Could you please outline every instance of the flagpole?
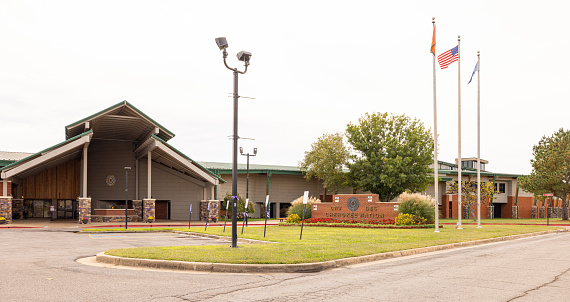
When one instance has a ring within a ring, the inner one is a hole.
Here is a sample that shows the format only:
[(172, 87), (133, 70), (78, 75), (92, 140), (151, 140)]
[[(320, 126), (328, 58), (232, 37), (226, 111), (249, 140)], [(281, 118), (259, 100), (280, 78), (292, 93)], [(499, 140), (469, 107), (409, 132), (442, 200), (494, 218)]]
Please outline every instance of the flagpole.
[(481, 203), (480, 170), (480, 53), (478, 50), (477, 54), (478, 58), (477, 67), (478, 80), (477, 97), (477, 174), (478, 190), (477, 194), (478, 194), (477, 198), (478, 198), (477, 202), (478, 210), (478, 224), (477, 228), (482, 228), (481, 223)]
[(462, 229), (461, 221), (462, 217), (462, 162), (461, 151), (461, 91), (460, 68), (460, 36), (458, 36), (458, 53), (457, 51), (458, 59), (458, 220), (457, 229)]
[(439, 167), (438, 162), (438, 155), (437, 148), (438, 144), (437, 141), (438, 137), (437, 130), (437, 112), (436, 89), (436, 65), (435, 46), (434, 48), (435, 40), (435, 17), (433, 17), (432, 20), (434, 34), (432, 43), (433, 53), (433, 101), (434, 123), (434, 185), (435, 207), (435, 232), (439, 232), (439, 213), (438, 209), (439, 203), (439, 196), (438, 187), (439, 183), (438, 170)]

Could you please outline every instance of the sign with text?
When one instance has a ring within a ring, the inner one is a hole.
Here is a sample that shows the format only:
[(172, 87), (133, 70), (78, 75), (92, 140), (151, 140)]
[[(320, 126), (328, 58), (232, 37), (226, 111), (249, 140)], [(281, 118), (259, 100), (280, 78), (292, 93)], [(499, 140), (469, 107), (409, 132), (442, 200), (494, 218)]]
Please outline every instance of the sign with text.
[(303, 202), (303, 204), (307, 204), (308, 200), (308, 197), (309, 191), (304, 191)]
[[(378, 195), (364, 194), (344, 194), (340, 195), (334, 195), (332, 199), (336, 202), (327, 202), (319, 203), (318, 206), (313, 205), (311, 213), (311, 218), (328, 218), (336, 220), (349, 220), (364, 221), (388, 219), (395, 219), (398, 213), (398, 203), (388, 202), (380, 202)], [(369, 202), (371, 196), (373, 200)]]

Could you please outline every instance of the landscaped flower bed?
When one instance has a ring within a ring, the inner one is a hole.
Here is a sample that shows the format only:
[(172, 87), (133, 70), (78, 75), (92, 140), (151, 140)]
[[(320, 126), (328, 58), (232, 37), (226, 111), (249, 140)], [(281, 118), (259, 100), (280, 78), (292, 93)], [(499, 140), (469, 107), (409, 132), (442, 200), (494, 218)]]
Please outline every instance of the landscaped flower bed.
[[(433, 224), (411, 225), (395, 225), (394, 220), (390, 219), (371, 220), (367, 221), (345, 220), (338, 220), (330, 218), (310, 218), (304, 220), (304, 225), (307, 226), (335, 227), (356, 228), (388, 228), (405, 229), (428, 228), (433, 228), (436, 226)], [(278, 224), (281, 226), (298, 226), (302, 223), (285, 223), (283, 222)]]

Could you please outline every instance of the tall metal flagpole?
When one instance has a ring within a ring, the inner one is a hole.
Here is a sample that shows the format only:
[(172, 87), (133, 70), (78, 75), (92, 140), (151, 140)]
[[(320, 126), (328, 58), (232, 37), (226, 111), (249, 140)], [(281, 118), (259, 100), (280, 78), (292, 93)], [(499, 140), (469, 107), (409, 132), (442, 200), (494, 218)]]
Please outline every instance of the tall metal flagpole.
[(434, 186), (435, 208), (435, 232), (439, 232), (439, 215), (438, 206), (439, 202), (438, 185), (439, 181), (438, 172), (438, 156), (437, 147), (438, 145), (437, 140), (438, 136), (437, 131), (437, 112), (436, 89), (436, 67), (435, 44), (435, 17), (432, 18), (433, 29), (432, 46), (431, 50), (433, 55), (433, 100), (434, 122)]
[(457, 229), (462, 229), (461, 223), (462, 215), (462, 168), (461, 145), (461, 91), (460, 68), (460, 36), (458, 36), (458, 53), (457, 51), (458, 59), (458, 220)]
[(478, 76), (477, 81), (478, 81), (477, 96), (477, 176), (478, 190), (477, 194), (478, 194), (477, 198), (478, 214), (478, 224), (477, 228), (481, 228), (481, 220), (480, 222), (481, 216), (481, 190), (480, 183), (481, 185), (480, 174), (480, 53), (478, 50), (477, 54), (478, 58), (477, 67), (477, 72)]

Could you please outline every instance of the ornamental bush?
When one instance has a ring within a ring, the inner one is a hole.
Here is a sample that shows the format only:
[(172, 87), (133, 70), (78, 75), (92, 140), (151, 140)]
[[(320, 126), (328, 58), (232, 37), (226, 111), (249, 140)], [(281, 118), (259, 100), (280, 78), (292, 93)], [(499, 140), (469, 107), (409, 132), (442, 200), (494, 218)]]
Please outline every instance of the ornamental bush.
[(311, 218), (311, 207), (308, 203), (305, 213), (305, 215), (303, 218), (303, 213), (304, 205), (301, 203), (290, 207), (287, 211), (287, 215), (289, 215), (289, 216), (294, 214), (300, 217), (301, 220)]
[(425, 218), (410, 214), (400, 213), (399, 213), (395, 220), (395, 225), (417, 225), (426, 224), (427, 220)]
[(303, 200), (303, 196), (300, 197), (291, 202), (291, 206), (287, 211), (287, 215), (296, 214), (300, 217), (302, 217), (301, 219), (306, 219), (311, 218), (311, 209), (313, 204), (317, 203), (321, 203), (322, 202), (318, 199), (314, 197), (309, 197), (307, 203), (305, 215), (303, 218), (303, 212), (304, 207)]
[(422, 218), (424, 218), (429, 224), (434, 223), (435, 219), (435, 199), (429, 196), (416, 193), (411, 193), (403, 192), (399, 197), (399, 207), (398, 212), (401, 214), (408, 214)]
[(287, 219), (287, 223), (297, 223), (301, 222), (301, 218), (296, 214), (293, 214), (289, 215)]

